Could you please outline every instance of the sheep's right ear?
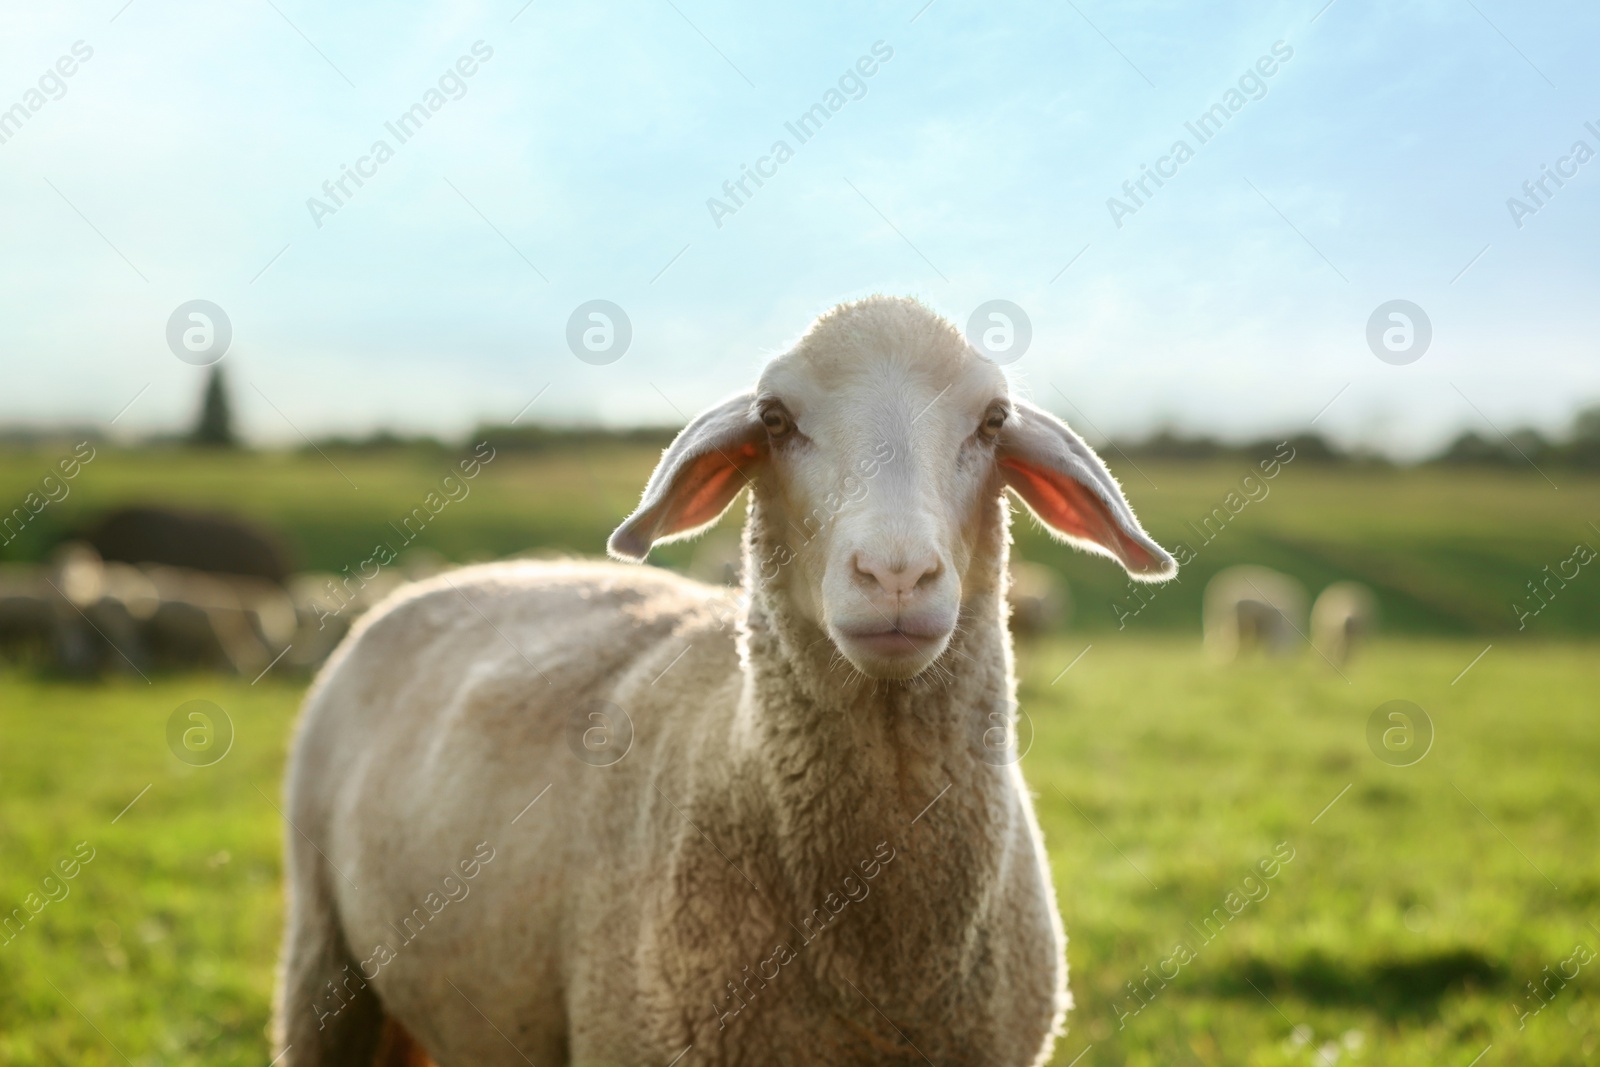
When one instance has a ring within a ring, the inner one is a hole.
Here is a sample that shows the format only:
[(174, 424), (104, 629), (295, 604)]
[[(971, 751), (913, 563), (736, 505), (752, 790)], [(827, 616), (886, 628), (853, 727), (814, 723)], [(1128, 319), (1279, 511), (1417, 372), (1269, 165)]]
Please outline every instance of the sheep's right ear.
[(643, 561), (654, 544), (690, 537), (717, 521), (767, 455), (766, 432), (754, 409), (754, 394), (747, 391), (701, 413), (673, 440), (647, 483), (638, 509), (610, 536), (607, 549), (614, 558), (634, 562)]

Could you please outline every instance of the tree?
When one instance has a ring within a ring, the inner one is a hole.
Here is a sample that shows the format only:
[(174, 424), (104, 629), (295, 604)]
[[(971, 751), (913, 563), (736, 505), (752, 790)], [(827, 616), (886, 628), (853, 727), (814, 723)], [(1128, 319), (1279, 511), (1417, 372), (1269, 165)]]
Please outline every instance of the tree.
[(233, 429), (231, 408), (221, 366), (213, 366), (206, 384), (199, 418), (191, 437), (192, 443), (210, 447), (235, 447), (238, 442)]
[(1570, 453), (1572, 461), (1579, 466), (1594, 468), (1600, 468), (1600, 404), (1592, 404), (1578, 412), (1574, 419), (1570, 437)]
[(1453, 464), (1504, 464), (1508, 462), (1508, 451), (1474, 431), (1466, 431), (1461, 434), (1436, 458), (1437, 462)]
[(1574, 442), (1588, 444), (1600, 443), (1600, 404), (1593, 404), (1579, 411), (1574, 418), (1571, 435)]

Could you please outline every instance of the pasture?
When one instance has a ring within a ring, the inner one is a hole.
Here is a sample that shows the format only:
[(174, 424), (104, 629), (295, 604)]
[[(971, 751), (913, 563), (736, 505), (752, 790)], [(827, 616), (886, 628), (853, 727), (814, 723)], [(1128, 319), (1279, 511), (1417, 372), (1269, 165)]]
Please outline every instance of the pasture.
[[(1436, 635), (1519, 634), (1517, 608), (1537, 605), (1526, 586), (1569, 558), (1580, 541), (1600, 550), (1600, 474), (1553, 468), (1550, 483), (1532, 470), (1413, 468), (1320, 464), (1304, 457), (1281, 463), (1275, 477), (1263, 479), (1256, 460), (1227, 458), (1197, 464), (1124, 459), (1108, 448), (1104, 453), (1148, 531), (1167, 547), (1189, 546), (1194, 560), (1141, 606), (1116, 568), (1055, 546), (1024, 516), (1015, 525), (1018, 554), (1064, 574), (1076, 601), (1075, 631), (1194, 632), (1205, 579), (1232, 563), (1255, 562), (1292, 574), (1314, 592), (1335, 579), (1359, 579), (1377, 592), (1387, 631)], [(369, 558), (380, 540), (403, 547), (397, 528), (469, 451), (431, 450), (218, 453), (177, 449), (121, 452), (102, 446), (59, 503), (48, 504), (9, 544), (0, 544), (0, 560), (37, 559), (85, 518), (117, 502), (148, 501), (235, 511), (284, 530), (302, 569), (337, 572)], [(457, 561), (492, 559), (527, 550), (592, 555), (601, 552), (610, 530), (631, 510), (659, 452), (644, 446), (603, 443), (530, 455), (500, 447), (459, 501), (449, 501), (414, 544)], [(1527, 635), (1600, 634), (1600, 581), (1585, 571), (1527, 621)], [(17, 504), (72, 446), (0, 454), (0, 505)], [(651, 558), (667, 566), (686, 566), (698, 549), (693, 543), (666, 547)], [(732, 538), (743, 503), (711, 537)], [(1259, 490), (1240, 489), (1251, 474)]]
[[(1021, 554), (1056, 567), (1070, 579), (1077, 617), (1067, 630), (1020, 646), (1022, 738), (1067, 930), (1075, 1008), (1056, 1064), (1581, 1064), (1600, 1054), (1600, 818), (1600, 732), (1594, 727), (1600, 680), (1600, 578), (1584, 569), (1518, 634), (1512, 604), (1581, 540), (1600, 546), (1597, 480), (1554, 471), (1558, 491), (1533, 474), (1329, 467), (1292, 462), (1197, 552), (1190, 570), (1119, 628), (1114, 603), (1127, 592), (1109, 564), (1068, 554), (1019, 523)], [(0, 905), (8, 913), (85, 844), (67, 893), (0, 940), (0, 1064), (266, 1064), (273, 963), (282, 915), (279, 797), (282, 765), (304, 678), (182, 675), (81, 684), (7, 670), (0, 674)], [(306, 566), (335, 571), (358, 560), (451, 469), (453, 454), (420, 452), (305, 454), (122, 453), (106, 448), (2, 555), (35, 559), (52, 537), (102, 506), (135, 498), (234, 509), (279, 525)], [(503, 450), (417, 541), (457, 561), (533, 549), (593, 553), (634, 500), (654, 457), (648, 449), (623, 446), (529, 456)], [(1198, 596), (1209, 573), (1244, 559), (1284, 569), (1316, 588), (1334, 578), (1359, 578), (1378, 591), (1387, 632), (1340, 675), (1308, 652), (1292, 662), (1214, 667), (1199, 652)], [(1235, 487), (1250, 463), (1117, 463), (1112, 462), (1151, 533), (1169, 546)], [(183, 764), (168, 749), (169, 718), (194, 698), (220, 705), (234, 728), (228, 753), (208, 767)], [(1393, 698), (1420, 705), (1434, 728), (1427, 756), (1407, 767), (1381, 761), (1368, 744), (1368, 717)], [(8, 453), (0, 463), (0, 500), (20, 499), (54, 455)], [(674, 546), (665, 561), (686, 564), (695, 546)]]

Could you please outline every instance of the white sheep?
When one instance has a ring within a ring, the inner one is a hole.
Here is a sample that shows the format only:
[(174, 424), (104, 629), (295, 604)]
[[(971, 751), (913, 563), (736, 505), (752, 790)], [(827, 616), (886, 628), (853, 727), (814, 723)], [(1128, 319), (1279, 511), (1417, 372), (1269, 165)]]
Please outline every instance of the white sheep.
[(1243, 654), (1258, 650), (1277, 658), (1293, 653), (1305, 638), (1306, 596), (1303, 587), (1293, 578), (1265, 567), (1250, 565), (1241, 565), (1224, 569), (1209, 581), (1203, 595), (1203, 621), (1204, 645), (1209, 655), (1218, 662), (1231, 662)]
[(1370, 590), (1360, 583), (1346, 581), (1331, 584), (1318, 596), (1312, 606), (1310, 620), (1312, 644), (1327, 662), (1336, 667), (1344, 666), (1375, 629), (1377, 617), (1377, 602)]
[(835, 309), (764, 370), (758, 386), (697, 416), (665, 452), (636, 511), (610, 538), (611, 554), (629, 561), (714, 523), (743, 485), (750, 484), (742, 590), (717, 589), (662, 571), (600, 563), (505, 563), (465, 569), (413, 586), (362, 619), (315, 683), (297, 734), (287, 784), (289, 914), (277, 1005), (277, 1051), (289, 1067), (370, 1062), (464, 1064), (848, 1064), (1035, 1065), (1045, 1061), (1069, 1006), (1062, 930), (1043, 844), (1021, 771), (991, 736), (1014, 704), (1011, 644), (1001, 619), (1011, 488), (1060, 539), (1112, 558), (1143, 581), (1170, 578), (1176, 565), (1142, 530), (1109, 472), (1079, 437), (1047, 412), (1010, 396), (1001, 370), (972, 351), (956, 328), (911, 300), (875, 298)]

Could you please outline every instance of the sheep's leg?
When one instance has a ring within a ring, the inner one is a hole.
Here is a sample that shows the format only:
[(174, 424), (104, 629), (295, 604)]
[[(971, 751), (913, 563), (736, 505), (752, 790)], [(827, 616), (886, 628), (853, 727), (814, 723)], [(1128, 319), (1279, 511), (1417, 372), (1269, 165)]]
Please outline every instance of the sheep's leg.
[[(382, 1045), (390, 1057), (382, 1063), (400, 1065), (427, 1062), (403, 1057), (405, 1047), (385, 1033), (385, 1017), (375, 992), (361, 980), (357, 963), (346, 949), (323, 862), (301, 841), (290, 856), (290, 913), (280, 977), (274, 1055), (283, 1054), (282, 1067), (370, 1067)], [(396, 1037), (412, 1044), (402, 1029)]]

